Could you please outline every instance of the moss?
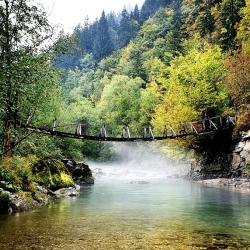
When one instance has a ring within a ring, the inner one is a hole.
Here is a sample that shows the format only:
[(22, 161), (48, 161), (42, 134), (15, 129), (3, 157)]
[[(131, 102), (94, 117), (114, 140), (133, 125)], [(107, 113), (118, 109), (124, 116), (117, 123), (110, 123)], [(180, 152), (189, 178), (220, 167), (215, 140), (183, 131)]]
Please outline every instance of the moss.
[(72, 177), (65, 166), (61, 161), (49, 159), (45, 159), (40, 161), (36, 164), (33, 167), (34, 178), (36, 182), (49, 188), (53, 190), (56, 190), (60, 188), (70, 187), (74, 186), (74, 183)]
[(44, 201), (47, 199), (47, 196), (43, 193), (39, 191), (36, 191), (32, 193), (32, 198), (37, 201), (39, 202)]

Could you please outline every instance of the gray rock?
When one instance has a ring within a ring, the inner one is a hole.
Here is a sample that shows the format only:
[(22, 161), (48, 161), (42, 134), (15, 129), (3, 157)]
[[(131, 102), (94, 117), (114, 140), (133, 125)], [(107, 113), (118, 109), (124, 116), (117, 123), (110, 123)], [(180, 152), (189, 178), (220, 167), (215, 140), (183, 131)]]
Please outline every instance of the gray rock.
[(79, 192), (81, 188), (80, 185), (75, 185), (75, 189)]
[(242, 136), (243, 140), (250, 140), (250, 129), (249, 131), (244, 133)]
[(250, 161), (250, 152), (249, 151), (245, 151), (245, 150), (241, 152), (240, 155), (244, 160), (245, 161)]
[(240, 165), (242, 161), (242, 159), (240, 155), (236, 153), (233, 153), (232, 165), (232, 169), (236, 169), (239, 168)]
[(234, 152), (239, 153), (242, 151), (246, 143), (243, 141), (242, 141), (236, 145)]
[(248, 152), (250, 155), (250, 140), (248, 141), (246, 141), (244, 146), (243, 149), (243, 150)]
[(60, 198), (65, 197), (75, 197), (79, 195), (79, 191), (75, 190), (77, 189), (75, 188), (69, 187), (71, 188), (63, 188), (58, 190), (54, 192), (56, 196), (56, 197)]
[(92, 174), (92, 172), (88, 165), (83, 162), (76, 162), (72, 160), (67, 160), (65, 159), (61, 161), (65, 164), (65, 165), (68, 170), (71, 174), (74, 181), (79, 184), (94, 184), (94, 180), (95, 180)]

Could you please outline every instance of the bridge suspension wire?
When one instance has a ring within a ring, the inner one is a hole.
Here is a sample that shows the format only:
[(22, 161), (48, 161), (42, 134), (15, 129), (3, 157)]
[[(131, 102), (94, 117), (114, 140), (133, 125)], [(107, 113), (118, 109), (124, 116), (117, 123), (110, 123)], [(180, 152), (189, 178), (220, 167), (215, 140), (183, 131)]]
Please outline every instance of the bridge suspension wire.
[[(164, 125), (163, 136), (156, 136), (151, 125), (147, 126), (143, 128), (143, 136), (133, 137), (131, 135), (130, 129), (128, 125), (123, 126), (122, 130), (122, 134), (118, 137), (112, 136), (108, 136), (107, 131), (106, 125), (102, 125), (99, 131), (99, 135), (90, 135), (84, 134), (86, 126), (79, 122), (78, 124), (77, 122), (66, 124), (58, 124), (57, 118), (53, 119), (51, 127), (47, 128), (41, 128), (24, 125), (22, 126), (20, 123), (20, 127), (34, 132), (48, 135), (67, 138), (71, 138), (83, 140), (98, 141), (112, 141), (116, 142), (137, 141), (150, 141), (159, 140), (176, 139), (180, 139), (189, 136), (200, 136), (214, 133), (217, 131), (227, 129), (236, 125), (237, 117), (227, 116), (225, 117), (217, 116), (215, 117), (207, 118), (189, 122), (181, 124), (178, 131), (175, 127)], [(68, 127), (72, 128), (74, 132), (67, 132), (60, 130)]]

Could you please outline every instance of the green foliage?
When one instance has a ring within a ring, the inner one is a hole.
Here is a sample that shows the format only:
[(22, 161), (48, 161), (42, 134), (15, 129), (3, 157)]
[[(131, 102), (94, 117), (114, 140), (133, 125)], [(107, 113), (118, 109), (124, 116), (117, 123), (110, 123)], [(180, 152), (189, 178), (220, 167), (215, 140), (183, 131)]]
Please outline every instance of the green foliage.
[(13, 192), (15, 192), (23, 190), (30, 190), (32, 184), (34, 180), (33, 178), (32, 171), (32, 165), (37, 161), (36, 157), (29, 156), (31, 157), (20, 157), (6, 158), (0, 162), (0, 187), (1, 187), (6, 190)]
[(17, 177), (14, 171), (9, 169), (5, 169), (5, 168), (1, 166), (0, 169), (0, 188), (4, 188), (2, 189), (13, 192), (20, 191), (22, 187), (18, 184), (14, 184), (16, 181)]
[(242, 20), (240, 21), (237, 36), (237, 38), (240, 43), (242, 43), (243, 49), (244, 51), (249, 52), (250, 52), (250, 14), (250, 2), (248, 1), (246, 1), (246, 7), (242, 8), (240, 12), (241, 16), (242, 16)]
[(108, 22), (105, 15), (105, 12), (103, 11), (102, 15), (98, 23), (97, 24), (97, 30), (96, 36), (94, 42), (94, 54), (96, 59), (99, 60), (100, 60), (110, 54), (113, 50), (113, 46), (109, 31)]
[[(87, 19), (83, 27), (78, 26), (71, 37), (62, 35), (54, 47), (58, 56), (54, 64), (67, 69), (63, 76), (63, 84), (59, 86), (59, 75), (49, 63), (51, 56), (46, 53), (27, 53), (23, 49), (18, 50), (17, 58), (0, 77), (0, 82), (5, 83), (10, 79), (14, 87), (13, 96), (18, 93), (13, 105), (12, 122), (17, 117), (24, 122), (31, 120), (34, 125), (47, 127), (56, 116), (58, 125), (69, 123), (82, 123), (84, 134), (98, 135), (100, 127), (105, 123), (109, 135), (120, 135), (124, 125), (129, 125), (132, 134), (141, 134), (143, 126), (152, 124), (156, 132), (160, 133), (166, 124), (178, 129), (182, 123), (201, 118), (230, 112), (233, 105), (245, 107), (249, 100), (249, 87), (247, 62), (249, 50), (249, 5), (242, 0), (199, 1), (189, 0), (178, 1), (146, 0), (140, 12), (137, 6), (130, 14), (125, 8), (120, 15), (103, 13), (100, 19), (90, 25)], [(18, 130), (13, 135), (14, 141), (23, 141), (16, 148), (16, 155), (25, 155), (34, 154), (40, 157), (53, 157), (57, 159), (63, 157), (81, 160), (85, 157), (102, 160), (112, 158), (112, 150), (110, 144), (65, 140), (31, 135), (27, 140), (21, 139), (28, 134)], [(53, 187), (71, 184), (66, 172), (59, 170), (52, 174), (49, 166), (43, 175), (36, 174), (41, 182)], [(2, 117), (7, 103), (5, 92), (1, 90), (0, 98)], [(69, 48), (67, 54), (57, 53), (60, 46)], [(20, 173), (21, 182), (25, 182), (28, 173)], [(75, 128), (61, 128), (65, 131), (75, 133)], [(232, 51), (232, 56), (227, 55), (224, 51)], [(46, 172), (51, 174), (51, 178), (44, 177)], [(65, 62), (64, 66), (59, 63), (59, 59)], [(243, 52), (235, 51), (241, 47)], [(5, 91), (4, 84), (0, 85)], [(168, 6), (172, 8), (160, 8)]]
[[(103, 124), (116, 125), (124, 126), (125, 125), (130, 125), (133, 131), (138, 127), (138, 122), (139, 118), (138, 111), (140, 108), (140, 89), (145, 82), (139, 78), (131, 79), (127, 76), (117, 75), (105, 87), (103, 91), (102, 97), (98, 106), (98, 107)], [(118, 132), (115, 127), (112, 127), (112, 131)], [(123, 129), (120, 129), (120, 134)]]
[(176, 58), (172, 63), (168, 70), (169, 72), (169, 78), (165, 81), (164, 85), (167, 90), (162, 103), (158, 106), (153, 123), (155, 127), (160, 127), (162, 130), (165, 125), (171, 125), (175, 128), (178, 129), (181, 124), (189, 121), (196, 120), (203, 117), (222, 114), (228, 103), (228, 97), (223, 82), (225, 74), (221, 51), (217, 48), (212, 48), (207, 45), (204, 49), (200, 51), (195, 49), (190, 51), (187, 55)]

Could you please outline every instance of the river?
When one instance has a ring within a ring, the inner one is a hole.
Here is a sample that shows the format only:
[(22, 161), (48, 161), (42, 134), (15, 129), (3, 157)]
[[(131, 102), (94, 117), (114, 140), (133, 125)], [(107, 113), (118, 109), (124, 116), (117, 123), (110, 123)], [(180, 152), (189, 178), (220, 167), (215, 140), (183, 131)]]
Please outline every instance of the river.
[(94, 186), (82, 186), (80, 197), (63, 199), (52, 203), (49, 206), (18, 214), (0, 217), (0, 249), (4, 250), (13, 249), (56, 249), (60, 250), (87, 249), (178, 249), (250, 249), (250, 195), (213, 188), (210, 188), (178, 178), (185, 174), (188, 170), (185, 164), (176, 164), (157, 154), (141, 149), (132, 148), (128, 153), (125, 149), (121, 150), (123, 157), (120, 161), (107, 164), (88, 163), (96, 172), (96, 182)]

